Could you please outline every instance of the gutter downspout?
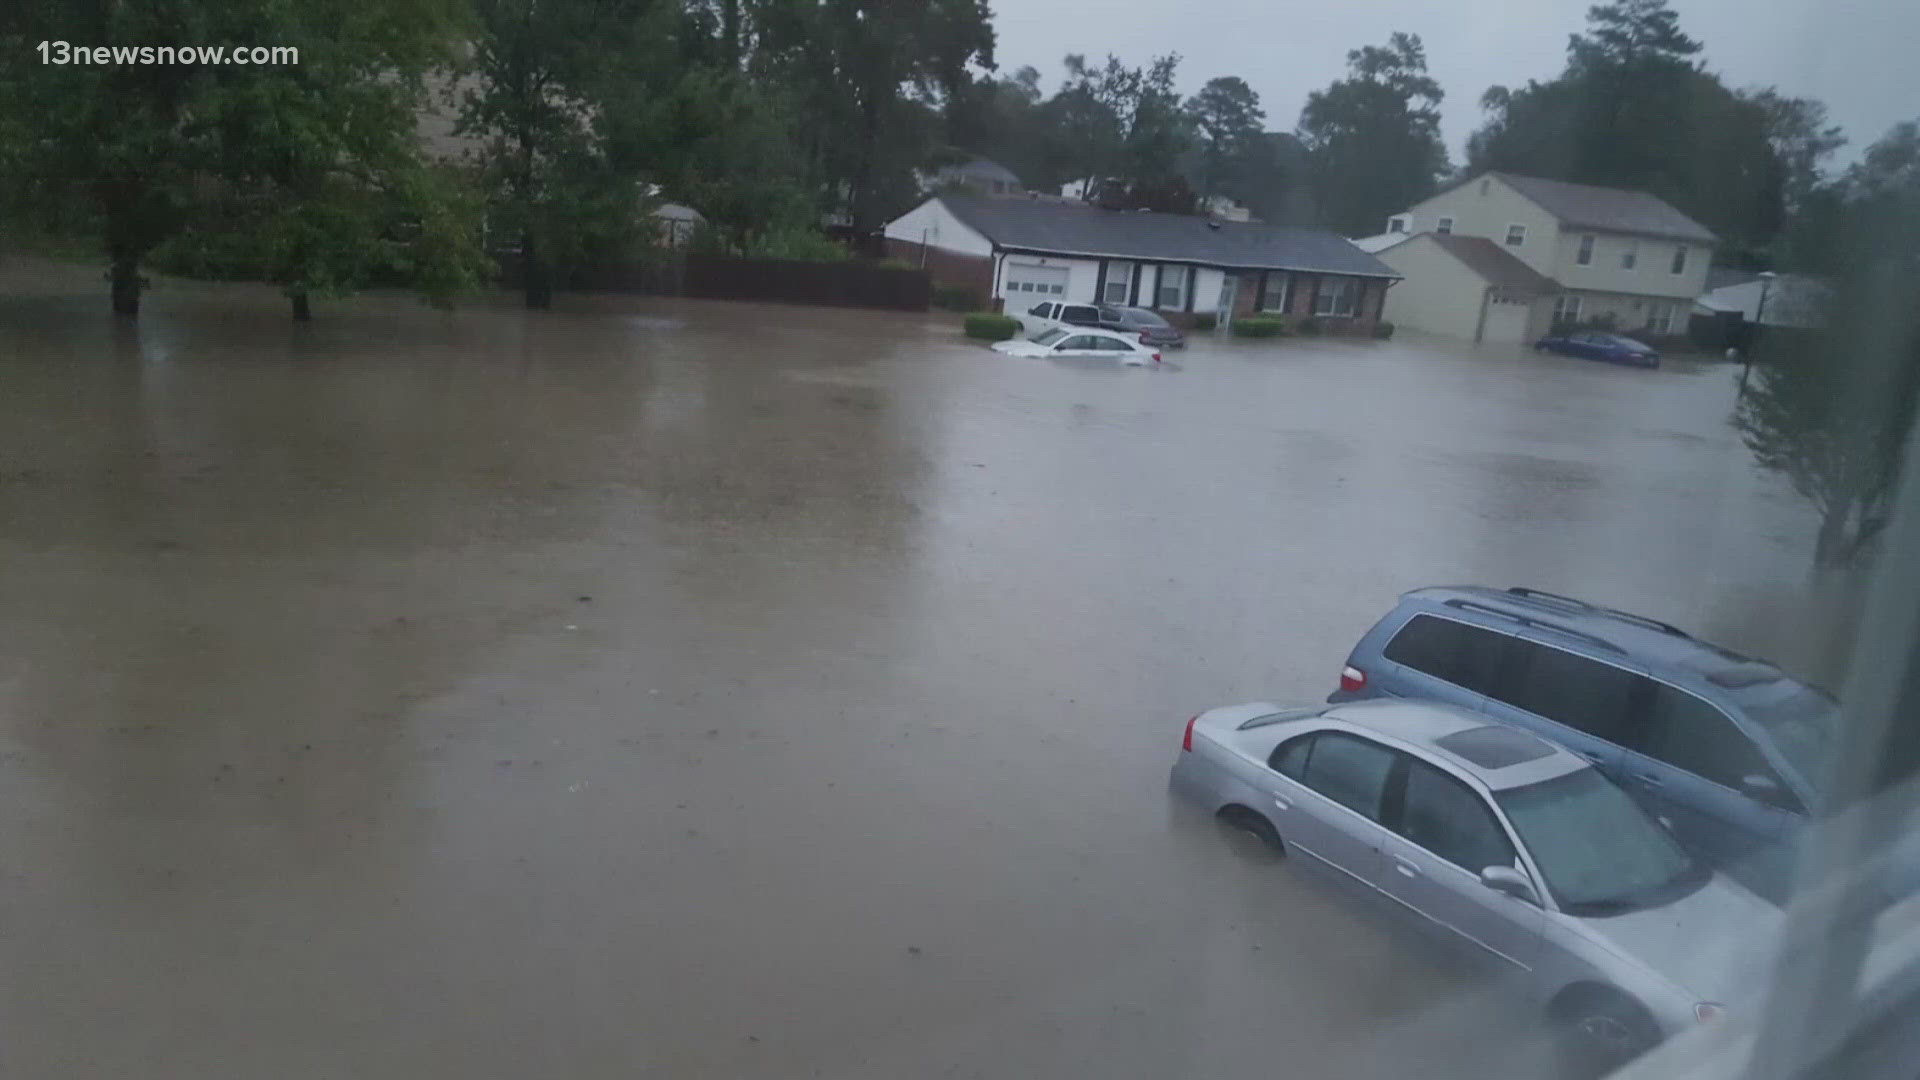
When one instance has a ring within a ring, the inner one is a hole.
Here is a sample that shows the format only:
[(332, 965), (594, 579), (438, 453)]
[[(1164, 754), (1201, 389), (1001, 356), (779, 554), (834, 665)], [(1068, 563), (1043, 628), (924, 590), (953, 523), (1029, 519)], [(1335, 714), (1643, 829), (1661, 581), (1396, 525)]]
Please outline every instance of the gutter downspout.
[(1478, 345), (1483, 342), (1484, 329), (1494, 288), (1490, 285), (1483, 287), (1483, 290), (1473, 342)]

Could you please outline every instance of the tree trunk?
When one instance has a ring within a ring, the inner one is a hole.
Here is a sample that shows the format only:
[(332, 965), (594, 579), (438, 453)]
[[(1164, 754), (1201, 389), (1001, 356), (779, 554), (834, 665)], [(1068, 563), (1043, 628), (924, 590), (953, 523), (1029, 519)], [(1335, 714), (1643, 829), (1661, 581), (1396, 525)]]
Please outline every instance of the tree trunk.
[(289, 293), (292, 309), (292, 319), (297, 322), (311, 322), (311, 314), (309, 300), (309, 294), (304, 290), (297, 290)]
[(551, 307), (553, 290), (550, 277), (536, 250), (535, 240), (530, 231), (522, 235), (522, 269), (525, 306), (530, 309), (543, 310)]
[(112, 310), (116, 316), (137, 317), (140, 307), (141, 292), (140, 269), (137, 256), (127, 252), (115, 253), (111, 266)]
[(1851, 516), (1852, 502), (1846, 502), (1828, 508), (1823, 515), (1816, 543), (1815, 561), (1818, 566), (1831, 567), (1844, 564), (1851, 555), (1848, 532), (1848, 524)]

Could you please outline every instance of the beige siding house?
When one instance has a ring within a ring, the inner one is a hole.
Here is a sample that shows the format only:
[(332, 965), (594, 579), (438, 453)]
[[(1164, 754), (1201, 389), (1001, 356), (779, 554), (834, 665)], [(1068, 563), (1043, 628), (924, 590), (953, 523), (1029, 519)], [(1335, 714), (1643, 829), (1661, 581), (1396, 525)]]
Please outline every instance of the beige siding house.
[(1520, 344), (1545, 335), (1558, 285), (1488, 239), (1454, 234), (1422, 233), (1402, 238), (1401, 242), (1377, 253), (1376, 257), (1405, 277), (1399, 285), (1389, 291), (1382, 316), (1396, 325), (1479, 343)]
[[(1500, 341), (1519, 321), (1528, 337), (1539, 337), (1554, 323), (1608, 319), (1623, 332), (1661, 336), (1684, 333), (1694, 300), (1703, 293), (1716, 238), (1709, 230), (1662, 200), (1646, 193), (1494, 172), (1470, 178), (1389, 219), (1388, 234), (1409, 237), (1377, 253), (1408, 278), (1392, 292), (1385, 317), (1409, 328), (1474, 340)], [(1489, 287), (1508, 297), (1520, 284), (1535, 290), (1526, 320), (1498, 317), (1491, 333), (1476, 308)], [(1526, 280), (1473, 244), (1472, 258), (1442, 245), (1411, 246), (1411, 238), (1424, 234), (1484, 240), (1531, 271), (1539, 280)], [(1424, 281), (1408, 268), (1415, 261), (1430, 265), (1429, 273), (1467, 279)], [(1438, 314), (1439, 307), (1464, 300), (1477, 310)]]

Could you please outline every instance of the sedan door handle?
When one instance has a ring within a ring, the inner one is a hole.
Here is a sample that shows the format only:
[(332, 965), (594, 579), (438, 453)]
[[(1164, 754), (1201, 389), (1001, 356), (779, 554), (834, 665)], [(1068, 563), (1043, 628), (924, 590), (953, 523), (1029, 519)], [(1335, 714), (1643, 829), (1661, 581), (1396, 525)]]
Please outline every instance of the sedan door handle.
[(1292, 804), (1286, 797), (1279, 795), (1275, 795), (1273, 799), (1276, 806), (1282, 810), (1287, 810), (1291, 809)]
[(1403, 876), (1410, 878), (1419, 878), (1421, 874), (1417, 867), (1407, 859), (1395, 855), (1392, 859), (1396, 871)]

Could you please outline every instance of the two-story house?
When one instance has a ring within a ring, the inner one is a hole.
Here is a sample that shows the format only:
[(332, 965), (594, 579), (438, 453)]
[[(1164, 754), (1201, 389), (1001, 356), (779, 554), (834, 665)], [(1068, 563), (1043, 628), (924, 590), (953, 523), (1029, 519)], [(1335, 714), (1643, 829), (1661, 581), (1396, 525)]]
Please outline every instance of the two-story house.
[(1658, 337), (1685, 332), (1693, 301), (1703, 293), (1716, 239), (1712, 232), (1663, 200), (1648, 193), (1491, 172), (1463, 180), (1388, 220), (1388, 234), (1405, 237), (1375, 254), (1406, 279), (1389, 293), (1383, 317), (1402, 327), (1486, 342), (1525, 342), (1545, 335), (1555, 324), (1610, 322), (1623, 332)]

